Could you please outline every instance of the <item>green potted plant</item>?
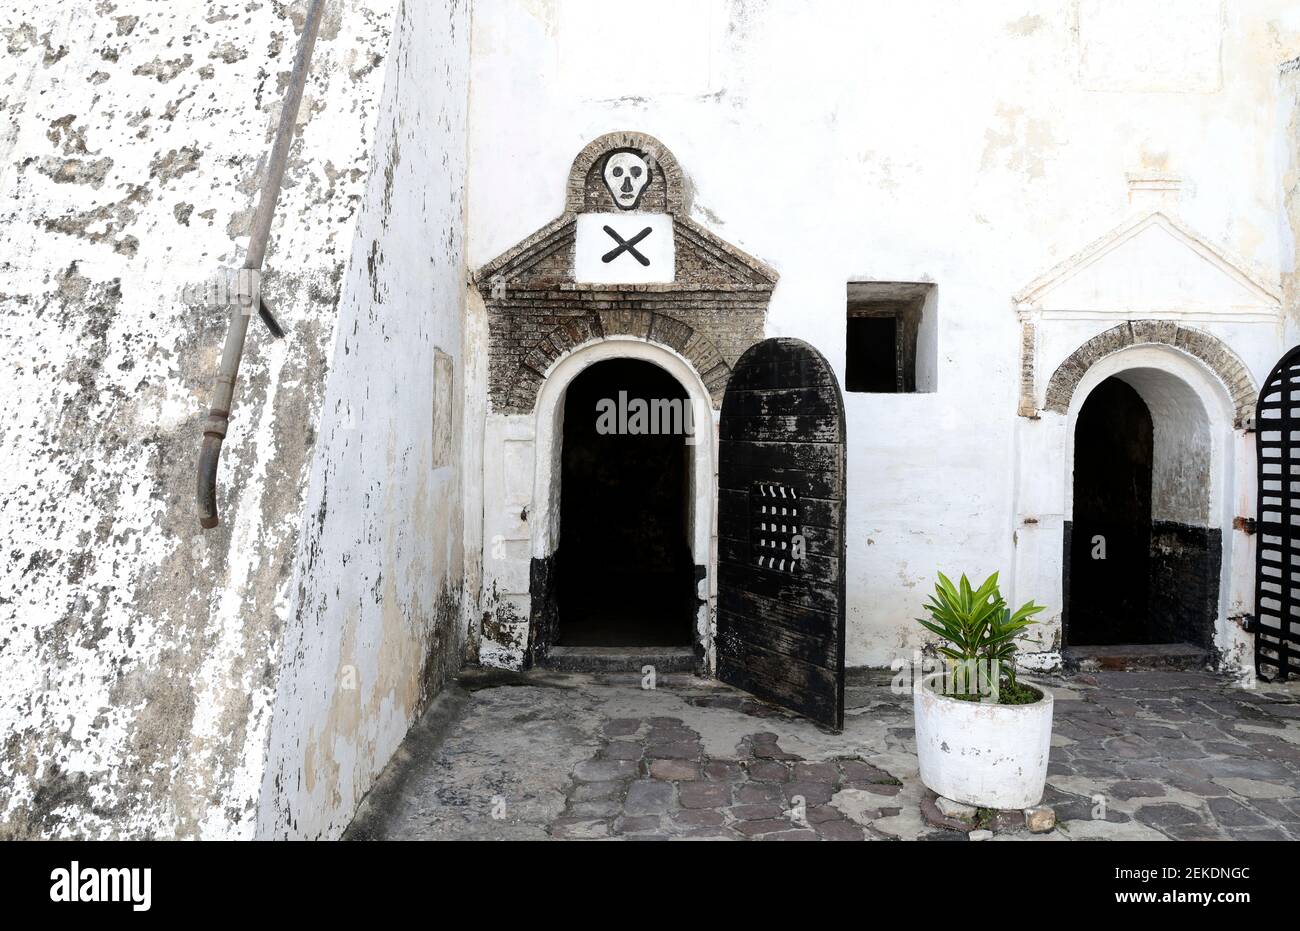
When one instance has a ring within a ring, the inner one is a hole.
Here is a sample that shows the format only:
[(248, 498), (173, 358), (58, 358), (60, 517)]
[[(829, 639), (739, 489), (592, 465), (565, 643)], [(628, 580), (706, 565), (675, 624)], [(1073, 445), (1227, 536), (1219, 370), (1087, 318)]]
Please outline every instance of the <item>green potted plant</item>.
[(1033, 807), (1042, 797), (1049, 754), (1053, 703), (1050, 693), (1017, 679), (1015, 659), (1020, 635), (1035, 622), (1031, 617), (1045, 608), (1030, 601), (1013, 612), (1001, 594), (996, 572), (975, 588), (964, 574), (956, 585), (940, 572), (934, 593), (924, 607), (929, 617), (917, 619), (922, 626), (942, 639), (937, 649), (946, 662), (944, 670), (921, 677), (914, 685), (915, 730), (922, 783), (937, 793), (956, 801), (987, 808), (1008, 809)]

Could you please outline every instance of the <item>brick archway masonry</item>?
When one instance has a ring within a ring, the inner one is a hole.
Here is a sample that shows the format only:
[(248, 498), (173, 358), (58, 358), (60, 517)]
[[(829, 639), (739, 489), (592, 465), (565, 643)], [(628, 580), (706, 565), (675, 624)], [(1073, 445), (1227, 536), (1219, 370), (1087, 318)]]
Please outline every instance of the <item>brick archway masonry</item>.
[(1170, 321), (1132, 320), (1115, 326), (1086, 341), (1059, 365), (1048, 382), (1044, 409), (1059, 414), (1067, 413), (1076, 388), (1089, 369), (1100, 360), (1132, 345), (1167, 345), (1195, 357), (1207, 366), (1223, 384), (1231, 397), (1234, 410), (1234, 428), (1253, 429), (1257, 391), (1246, 365), (1227, 345), (1211, 334)]
[(580, 316), (571, 317), (558, 324), (525, 354), (509, 392), (508, 403), (512, 409), (532, 410), (547, 373), (558, 360), (580, 346), (598, 340), (615, 336), (631, 336), (669, 348), (685, 358), (695, 369), (708, 390), (715, 407), (719, 406), (731, 369), (710, 339), (680, 320), (653, 311), (635, 310), (603, 310)]

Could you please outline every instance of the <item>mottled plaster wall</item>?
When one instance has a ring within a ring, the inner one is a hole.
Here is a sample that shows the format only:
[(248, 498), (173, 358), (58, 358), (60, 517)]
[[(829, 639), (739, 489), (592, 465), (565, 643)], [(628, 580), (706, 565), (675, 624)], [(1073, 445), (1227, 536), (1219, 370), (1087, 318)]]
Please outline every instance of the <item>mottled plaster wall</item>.
[(267, 289), (291, 335), (274, 343), (254, 320), (222, 463), (220, 529), (200, 535), (192, 504), (199, 433), (225, 327), (225, 311), (181, 298), (182, 288), (240, 260), (306, 3), (124, 0), (46, 0), (8, 6), (0, 16), (0, 305), (0, 509), (0, 837), (252, 837), (283, 629), (295, 596), (290, 584), (341, 288), (365, 186), (396, 1), (331, 0), (321, 32), (269, 255)]
[(400, 10), (384, 94), (374, 158), (339, 310), (340, 321), (312, 471), (272, 724), (258, 834), (265, 837), (317, 838), (338, 836), (416, 717), (458, 665), (464, 637), (460, 616), (462, 557), (460, 430), (463, 387), (461, 368), (466, 276), (463, 248), (469, 45), (469, 5), (463, 0), (408, 0)]

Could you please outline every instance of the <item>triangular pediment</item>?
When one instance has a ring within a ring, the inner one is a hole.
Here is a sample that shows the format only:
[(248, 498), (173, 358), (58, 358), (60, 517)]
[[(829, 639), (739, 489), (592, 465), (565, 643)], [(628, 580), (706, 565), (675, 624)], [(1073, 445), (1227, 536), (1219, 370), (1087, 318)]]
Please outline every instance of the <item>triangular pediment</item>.
[(1015, 298), (1020, 309), (1050, 313), (1143, 317), (1174, 316), (1253, 317), (1277, 315), (1280, 311), (1280, 293), (1277, 287), (1164, 212), (1156, 211), (1136, 216), (1034, 281)]
[[(673, 215), (673, 237), (676, 249), (676, 277), (672, 283), (633, 286), (642, 289), (669, 290), (772, 291), (778, 278), (777, 271), (732, 245), (689, 218)], [(490, 291), (494, 281), (505, 282), (510, 289), (574, 287), (574, 250), (578, 214), (566, 213), (479, 269), (472, 278), (480, 290)], [(598, 285), (604, 290), (613, 285)]]

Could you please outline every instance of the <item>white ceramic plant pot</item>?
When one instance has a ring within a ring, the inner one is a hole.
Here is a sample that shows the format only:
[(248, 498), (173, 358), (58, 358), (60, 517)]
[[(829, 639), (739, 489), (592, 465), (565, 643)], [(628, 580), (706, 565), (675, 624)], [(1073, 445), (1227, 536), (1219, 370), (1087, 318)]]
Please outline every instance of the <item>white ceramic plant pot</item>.
[(914, 684), (915, 733), (921, 781), (939, 795), (970, 805), (995, 809), (1020, 809), (1038, 805), (1044, 791), (1050, 749), (1053, 699), (1047, 690), (1035, 685), (1044, 695), (1039, 702), (1023, 705), (1001, 705), (959, 700), (941, 695), (934, 687), (942, 672), (924, 676)]

